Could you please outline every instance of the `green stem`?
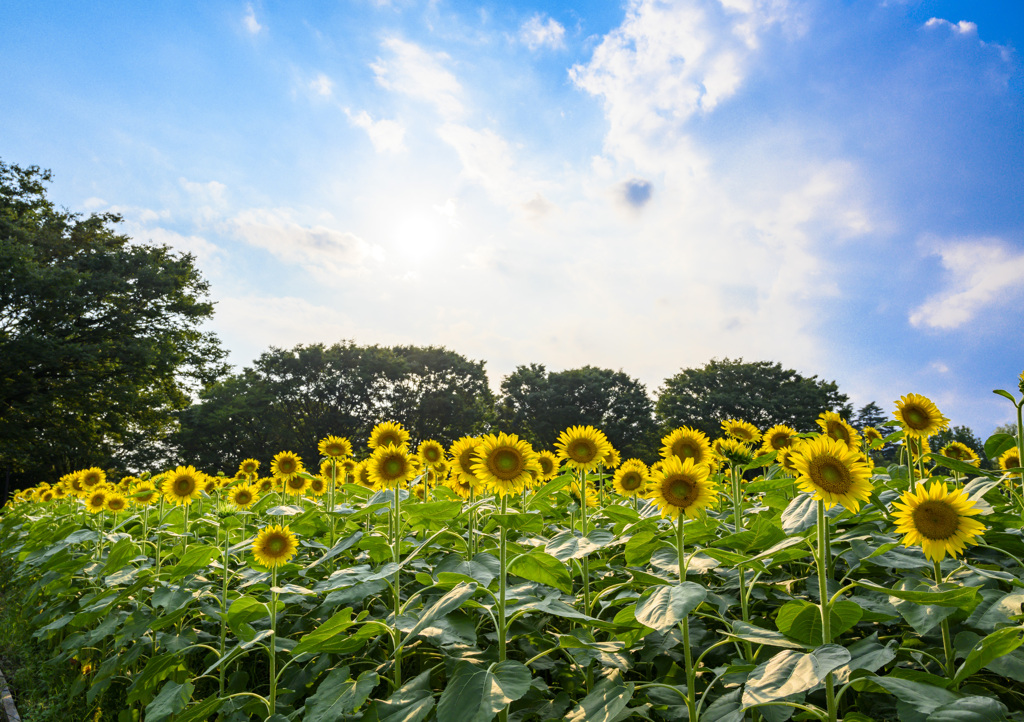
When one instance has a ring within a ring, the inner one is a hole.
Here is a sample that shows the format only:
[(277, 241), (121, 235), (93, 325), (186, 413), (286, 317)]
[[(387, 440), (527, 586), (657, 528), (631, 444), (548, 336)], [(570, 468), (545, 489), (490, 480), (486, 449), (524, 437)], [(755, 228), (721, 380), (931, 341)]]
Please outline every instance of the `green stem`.
[[(506, 581), (507, 559), (507, 524), (503, 522), (500, 528), (499, 545), (499, 590), (497, 616), (498, 648), (498, 662), (504, 662), (506, 658), (506, 640), (507, 636), (506, 615)], [(501, 494), (501, 513), (504, 521), (507, 511), (507, 495)], [(508, 716), (508, 705), (499, 712), (499, 722), (507, 722)]]
[[(688, 615), (681, 620), (680, 625), (683, 641), (684, 660), (687, 683), (686, 702), (688, 713), (688, 718), (693, 722), (697, 722), (696, 705), (696, 689), (695, 674), (690, 643)], [(681, 512), (677, 518), (676, 531), (676, 543), (678, 560), (679, 580), (681, 584), (686, 580), (686, 560), (684, 552), (684, 516)]]
[[(224, 531), (224, 545), (221, 561), (223, 568), (223, 573), (221, 603), (222, 622), (221, 627), (219, 658), (223, 659), (226, 647), (227, 625), (227, 601), (229, 574), (229, 565), (228, 561), (230, 542), (230, 536), (229, 531), (225, 526)], [(225, 665), (221, 665), (219, 675), (219, 685), (220, 695), (223, 697), (225, 689), (225, 676), (226, 672)]]
[[(581, 574), (583, 585), (583, 608), (584, 614), (590, 615), (589, 557), (585, 554), (581, 561)], [(581, 516), (581, 536), (585, 537), (587, 533), (587, 505), (586, 482), (586, 471), (581, 471), (579, 475), (580, 480)], [(593, 668), (591, 664), (587, 664), (585, 671), (586, 689), (589, 694), (593, 686)]]
[(274, 590), (277, 586), (277, 566), (272, 566), (272, 572), (270, 610), (270, 617), (271, 631), (269, 653), (269, 681), (270, 685), (269, 694), (269, 706), (272, 716), (276, 711), (277, 674), (276, 672), (276, 636), (277, 614), (277, 594)]
[[(828, 596), (827, 583), (828, 560), (830, 556), (829, 539), (826, 526), (827, 522), (823, 500), (817, 500), (817, 534), (818, 548), (816, 556), (816, 564), (818, 569), (819, 595), (822, 624), (822, 645), (832, 644), (830, 624), (831, 604)], [(837, 722), (837, 712), (833, 676), (830, 671), (826, 676), (825, 682), (828, 717), (829, 722)]]
[[(1018, 459), (1020, 464), (1024, 469), (1024, 397), (1022, 397), (1021, 402), (1017, 404), (1017, 439)], [(1022, 498), (1024, 500), (1024, 471), (1020, 475), (1021, 482)], [(1024, 514), (1024, 508), (1022, 508), (1022, 514)]]
[(187, 502), (184, 506), (183, 515), (183, 541), (182, 558), (187, 550), (188, 536), (189, 512), (191, 504)]
[[(955, 656), (949, 627), (948, 618), (944, 618), (940, 624), (945, 655), (945, 659), (946, 673), (950, 680), (954, 679), (956, 670), (955, 663)], [(942, 583), (942, 575), (939, 561), (933, 561), (933, 566), (936, 583), (937, 585)]]
[[(734, 516), (734, 527), (736, 532), (741, 532), (743, 528), (741, 478), (743, 473), (738, 473), (734, 465), (731, 469)], [(741, 566), (737, 567), (738, 574), (740, 600), (741, 604), (741, 615), (744, 622), (749, 622), (749, 603), (746, 591), (745, 569)], [(752, 645), (748, 642), (743, 642), (746, 662), (753, 662), (753, 652)]]
[(161, 568), (161, 558), (163, 535), (162, 524), (163, 524), (165, 505), (165, 498), (161, 492), (159, 501), (157, 539), (157, 544), (155, 558), (155, 564), (156, 574), (159, 575)]
[[(401, 595), (400, 569), (396, 569), (394, 576), (393, 587), (395, 626), (394, 675), (395, 689), (402, 688), (402, 678), (401, 663), (402, 659), (401, 638), (401, 633), (398, 627), (398, 618), (400, 613)], [(401, 512), (400, 485), (395, 485), (394, 490), (394, 519), (392, 524), (393, 538), (393, 560), (396, 565), (400, 563), (401, 527)]]
[(335, 518), (334, 514), (335, 506), (336, 482), (337, 475), (336, 472), (336, 461), (332, 456), (331, 463), (331, 482), (328, 491), (328, 504), (329, 508), (328, 512), (329, 528), (329, 548), (333, 548), (335, 543)]

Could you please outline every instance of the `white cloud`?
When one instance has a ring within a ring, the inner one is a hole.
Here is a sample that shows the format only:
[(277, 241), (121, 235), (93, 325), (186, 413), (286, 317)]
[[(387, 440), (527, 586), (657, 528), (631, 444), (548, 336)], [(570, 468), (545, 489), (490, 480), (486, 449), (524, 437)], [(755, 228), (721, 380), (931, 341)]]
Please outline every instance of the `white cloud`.
[(225, 199), (226, 186), (220, 182), (212, 181), (205, 183), (190, 181), (181, 176), (179, 183), (184, 190), (195, 197), (199, 201), (210, 204), (220, 206), (224, 205)]
[(382, 87), (432, 104), (443, 116), (451, 118), (460, 115), (463, 110), (461, 98), (463, 90), (458, 80), (445, 66), (452, 59), (446, 53), (431, 53), (412, 43), (391, 36), (381, 44), (391, 55), (386, 59), (378, 58), (371, 66), (377, 81)]
[(366, 131), (376, 151), (383, 152), (397, 153), (405, 150), (404, 140), (405, 130), (404, 126), (396, 120), (383, 119), (375, 121), (365, 110), (355, 114), (348, 109), (344, 110), (352, 124)]
[(976, 23), (962, 20), (955, 24), (947, 20), (935, 17), (931, 17), (925, 24), (926, 28), (947, 28), (956, 34), (965, 35), (977, 35), (977, 27)]
[(351, 233), (340, 231), (320, 225), (310, 226), (302, 225), (291, 219), (291, 212), (286, 209), (265, 210), (260, 208), (240, 212), (228, 223), (236, 235), (252, 245), (265, 249), (283, 261), (300, 264), (310, 271), (332, 275), (349, 275), (362, 271), (371, 260), (382, 260), (383, 252), (381, 248), (366, 241)]
[(564, 48), (564, 42), (565, 28), (555, 20), (542, 14), (535, 14), (520, 27), (519, 40), (532, 50), (544, 47), (555, 49)]
[(946, 290), (932, 296), (910, 313), (909, 320), (912, 325), (947, 330), (956, 329), (972, 321), (980, 312), (989, 307), (1016, 304), (1024, 292), (1021, 280), (1024, 276), (1024, 254), (996, 237), (931, 243), (931, 253), (940, 256), (942, 265), (948, 272), (949, 281)]
[(246, 7), (246, 13), (243, 19), (244, 26), (249, 33), (253, 35), (259, 34), (263, 27), (256, 18), (254, 8), (250, 2)]
[(309, 89), (314, 93), (323, 97), (330, 97), (333, 92), (334, 83), (329, 76), (323, 73), (318, 73), (316, 77), (309, 82)]

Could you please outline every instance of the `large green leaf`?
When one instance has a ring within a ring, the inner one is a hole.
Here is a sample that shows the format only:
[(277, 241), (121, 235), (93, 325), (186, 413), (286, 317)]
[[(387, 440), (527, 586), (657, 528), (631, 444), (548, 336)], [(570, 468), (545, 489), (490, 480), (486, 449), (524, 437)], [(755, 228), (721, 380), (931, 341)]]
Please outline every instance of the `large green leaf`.
[(525, 695), (530, 686), (531, 672), (521, 663), (509, 660), (491, 665), (486, 668), (477, 666), (463, 659), (457, 666), (438, 702), (437, 709), (437, 722), (490, 722), (497, 713), (507, 705)]
[(895, 658), (899, 644), (897, 640), (891, 640), (883, 646), (878, 640), (877, 632), (846, 647), (852, 656), (850, 662), (834, 671), (834, 676), (837, 682), (841, 684), (848, 682), (852, 673), (857, 670), (866, 670), (873, 673), (891, 662)]
[(207, 567), (211, 561), (220, 555), (220, 549), (216, 546), (205, 544), (194, 544), (188, 548), (185, 554), (175, 565), (165, 570), (168, 576), (169, 581), (173, 582)]
[(621, 674), (615, 672), (600, 681), (582, 701), (565, 716), (565, 722), (611, 722), (617, 719), (632, 698), (635, 686), (633, 682), (623, 683)]
[(897, 697), (901, 702), (924, 714), (928, 714), (945, 704), (955, 701), (957, 696), (946, 689), (918, 681), (889, 676), (884, 677), (871, 677), (871, 681)]
[(1002, 722), (1008, 719), (1007, 715), (1009, 711), (997, 698), (985, 696), (967, 696), (945, 704), (935, 709), (927, 718), (927, 722)]
[(179, 684), (169, 680), (162, 688), (160, 692), (145, 708), (145, 719), (149, 722), (163, 722), (186, 708), (195, 686), (189, 681)]
[(420, 615), (419, 619), (399, 646), (404, 646), (416, 639), (416, 637), (439, 619), (458, 608), (478, 590), (476, 582), (469, 584), (461, 583), (440, 598)]
[(252, 597), (242, 596), (232, 602), (228, 609), (227, 620), (229, 627), (234, 635), (243, 641), (247, 641), (255, 635), (255, 631), (251, 625), (251, 622), (269, 617), (269, 611), (266, 604)]
[(971, 477), (980, 475), (994, 479), (998, 482), (998, 474), (967, 463), (961, 460), (950, 458), (937, 453), (930, 453), (925, 455), (925, 458), (935, 461), (937, 465), (960, 473)]
[(410, 524), (416, 525), (431, 521), (439, 522), (453, 519), (461, 513), (463, 505), (461, 501), (433, 501), (406, 505), (402, 506), (402, 514)]
[(684, 582), (676, 585), (661, 585), (648, 590), (642, 595), (636, 605), (635, 612), (636, 620), (647, 627), (663, 632), (669, 630), (681, 621), (705, 600), (708, 591), (702, 586), (693, 582)]
[(349, 680), (349, 667), (333, 669), (319, 685), (316, 692), (306, 700), (303, 722), (332, 722), (356, 711), (365, 701), (379, 681), (379, 675), (371, 670), (364, 671), (357, 680)]
[(817, 524), (817, 503), (812, 494), (808, 493), (800, 493), (792, 500), (783, 512), (781, 516), (782, 531), (789, 535), (799, 534)]
[(181, 655), (176, 652), (165, 652), (149, 659), (141, 673), (135, 676), (128, 690), (127, 701), (130, 704), (141, 702), (151, 699), (152, 695), (160, 681), (165, 679), (176, 670), (184, 668)]
[(732, 631), (729, 636), (756, 644), (775, 647), (795, 649), (803, 649), (804, 645), (797, 643), (776, 631), (766, 629), (736, 620), (732, 625)]
[(861, 579), (854, 582), (859, 586), (902, 600), (918, 603), (961, 608), (967, 611), (973, 609), (979, 587), (970, 587), (956, 586), (951, 588), (941, 589), (928, 588), (924, 589), (906, 589), (885, 587), (865, 579)]
[(1004, 433), (996, 433), (989, 437), (985, 442), (984, 449), (986, 457), (990, 459), (995, 459), (1003, 453), (1013, 447), (1016, 443), (1016, 439), (1013, 435)]
[(339, 611), (314, 630), (303, 636), (295, 647), (290, 650), (293, 655), (308, 653), (336, 652), (340, 646), (346, 644), (348, 637), (344, 633), (353, 623), (351, 606)]
[(434, 569), (434, 574), (438, 576), (443, 573), (449, 573), (461, 575), (475, 580), (482, 586), (487, 587), (493, 579), (497, 577), (500, 572), (500, 563), (497, 557), (491, 554), (484, 552), (475, 555), (472, 560), (467, 561), (461, 555), (453, 553), (445, 557)]
[[(776, 620), (777, 627), (781, 632), (810, 646), (817, 646), (823, 644), (821, 610), (819, 606), (802, 600), (794, 600), (782, 606), (779, 611)], [(855, 625), (863, 615), (863, 610), (857, 603), (847, 600), (839, 600), (832, 605), (830, 612), (830, 633), (833, 640)]]
[(849, 651), (838, 645), (830, 644), (822, 646), (807, 654), (787, 649), (778, 653), (751, 672), (745, 685), (742, 700), (744, 705), (755, 705), (780, 699), (811, 689), (823, 681), (829, 672), (842, 666), (852, 660)]
[(318, 559), (305, 567), (304, 571), (308, 571), (337, 556), (360, 541), (363, 535), (363, 531), (357, 531), (352, 534), (338, 541), (331, 549)]
[(654, 550), (664, 543), (659, 535), (649, 530), (641, 530), (631, 536), (624, 547), (626, 563), (631, 566), (641, 566), (648, 563)]
[(568, 485), (574, 479), (571, 474), (566, 473), (559, 476), (538, 489), (530, 496), (527, 502), (527, 507), (531, 506), (539, 501), (548, 497)]
[(1019, 647), (1024, 641), (1021, 637), (1022, 627), (1010, 627), (998, 630), (986, 636), (971, 649), (966, 658), (956, 672), (954, 680), (954, 685), (958, 686), (971, 675), (975, 673), (997, 658), (1010, 653)]
[(105, 563), (98, 576), (107, 576), (119, 570), (123, 567), (132, 559), (139, 554), (141, 550), (139, 546), (133, 542), (130, 537), (119, 539), (110, 549)]
[(379, 722), (421, 722), (430, 712), (435, 705), (430, 686), (430, 671), (427, 671), (406, 683), (388, 699), (375, 701), (370, 708), (372, 712), (376, 712)]
[(554, 557), (544, 552), (535, 550), (516, 557), (508, 567), (509, 573), (528, 580), (548, 585), (558, 589), (567, 594), (572, 594), (572, 580), (565, 564)]
[(546, 552), (563, 562), (584, 557), (609, 545), (615, 538), (613, 534), (607, 531), (598, 529), (592, 531), (586, 536), (581, 537), (571, 532), (564, 532), (549, 540), (544, 548)]
[(219, 696), (216, 695), (208, 697), (197, 705), (187, 709), (174, 718), (174, 722), (207, 722), (211, 717), (213, 712), (217, 711), (223, 701)]

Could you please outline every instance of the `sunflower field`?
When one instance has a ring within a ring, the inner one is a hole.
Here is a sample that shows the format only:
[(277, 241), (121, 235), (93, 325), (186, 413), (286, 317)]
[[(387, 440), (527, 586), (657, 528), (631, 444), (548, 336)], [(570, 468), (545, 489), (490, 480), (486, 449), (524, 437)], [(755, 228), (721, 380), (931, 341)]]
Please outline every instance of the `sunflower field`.
[[(955, 443), (933, 451), (928, 440), (950, 423), (928, 398), (910, 393), (897, 401), (891, 427), (858, 431), (833, 412), (822, 413), (817, 434), (726, 420), (718, 440), (686, 426), (666, 434), (657, 464), (621, 458), (598, 428), (568, 427), (546, 451), (502, 432), (460, 439), (447, 449), (434, 440), (415, 440), (396, 422), (379, 423), (364, 449), (334, 435), (320, 441), (317, 461), (282, 450), (267, 470), (245, 458), (234, 477), (208, 476), (190, 465), (115, 481), (94, 467), (20, 493), (0, 513), (0, 568), (26, 600), (26, 625), (51, 654), (50, 667), (73, 671), (83, 719), (154, 722), (216, 720), (420, 722), (691, 720), (718, 722), (807, 720), (969, 722), (1024, 718), (1024, 470), (1021, 463), (1023, 398), (997, 390), (1017, 407), (1017, 436), (996, 433), (984, 446), (998, 468), (982, 469), (972, 449)], [(877, 467), (871, 455), (882, 447), (898, 449), (898, 463)]]

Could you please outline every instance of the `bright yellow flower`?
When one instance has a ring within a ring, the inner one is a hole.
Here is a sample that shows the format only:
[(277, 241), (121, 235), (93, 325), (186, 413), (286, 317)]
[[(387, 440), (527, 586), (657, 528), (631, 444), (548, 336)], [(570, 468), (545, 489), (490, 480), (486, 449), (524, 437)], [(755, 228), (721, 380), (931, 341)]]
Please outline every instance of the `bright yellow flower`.
[(873, 488), (870, 480), (871, 470), (862, 455), (845, 444), (826, 435), (821, 435), (816, 438), (804, 440), (792, 450), (792, 463), (798, 473), (796, 481), (799, 488), (813, 494), (815, 498), (823, 501), (825, 508), (830, 508), (837, 503), (841, 504), (848, 510), (855, 513), (859, 510), (861, 501), (868, 501)]
[(287, 525), (272, 525), (260, 530), (253, 544), (252, 551), (258, 562), (266, 567), (274, 568), (288, 562), (297, 552), (298, 546), (297, 538)]
[(793, 445), (798, 439), (796, 430), (789, 426), (780, 424), (769, 428), (764, 434), (762, 438), (762, 444), (759, 451), (761, 455), (771, 453)]
[(91, 467), (80, 472), (80, 478), (83, 488), (87, 490), (92, 488), (99, 484), (105, 483), (106, 479), (106, 475), (104, 471), (97, 467)]
[(619, 466), (621, 459), (620, 453), (613, 447), (611, 447), (609, 452), (602, 458), (602, 466), (608, 469), (614, 469)]
[(688, 427), (681, 427), (666, 435), (662, 440), (661, 456), (665, 459), (674, 456), (683, 461), (688, 458), (699, 464), (710, 464), (712, 457), (712, 449), (710, 440), (704, 432)]
[(346, 438), (331, 435), (319, 441), (318, 448), (318, 452), (323, 456), (334, 459), (341, 459), (352, 455), (352, 443)]
[(304, 470), (301, 458), (292, 452), (288, 451), (282, 451), (274, 456), (271, 463), (271, 471), (272, 475), (286, 481), (291, 479)]
[(860, 433), (838, 414), (829, 410), (820, 414), (816, 422), (822, 430), (822, 433), (835, 440), (843, 442), (851, 449), (859, 449), (861, 441)]
[(202, 475), (194, 466), (179, 467), (167, 475), (163, 482), (162, 491), (167, 501), (176, 504), (191, 504), (193, 500), (200, 497), (200, 483)]
[(871, 426), (867, 426), (862, 430), (863, 438), (868, 447), (872, 449), (880, 449), (884, 444), (884, 438), (881, 432), (877, 429)]
[(538, 462), (540, 466), (540, 481), (546, 481), (552, 479), (558, 474), (559, 462), (554, 453), (548, 450), (543, 450), (538, 453)]
[(366, 463), (370, 479), (376, 488), (393, 488), (405, 484), (414, 474), (415, 470), (405, 444), (398, 446), (389, 444), (385, 446), (378, 446)]
[(613, 487), (618, 494), (627, 497), (639, 496), (643, 494), (650, 475), (648, 467), (641, 461), (637, 459), (628, 459), (618, 468), (613, 479)]
[(409, 433), (402, 425), (396, 422), (385, 421), (378, 424), (372, 430), (368, 441), (368, 445), (371, 449), (375, 449), (390, 445), (400, 448), (406, 446), (409, 440)]
[(998, 457), (998, 464), (1000, 469), (1004, 471), (1021, 467), (1021, 461), (1018, 449), (1016, 448), (1010, 448)]
[(583, 471), (592, 471), (602, 464), (603, 460), (612, 448), (604, 433), (591, 426), (574, 426), (567, 429), (560, 434), (555, 444), (558, 454), (558, 458), (566, 461), (570, 467)]
[(951, 459), (955, 459), (974, 466), (980, 465), (980, 459), (974, 451), (963, 442), (953, 441), (940, 449), (939, 453), (943, 456)]
[(692, 459), (681, 460), (677, 457), (673, 456), (664, 460), (660, 469), (654, 474), (647, 492), (647, 498), (660, 508), (662, 517), (675, 519), (681, 513), (690, 518), (696, 517), (715, 500), (718, 490), (717, 486), (709, 477), (709, 468), (703, 464), (695, 464)]
[(108, 494), (105, 506), (106, 510), (116, 514), (125, 510), (128, 506), (128, 501), (122, 494), (115, 492)]
[(247, 478), (255, 477), (258, 471), (260, 463), (257, 459), (247, 458), (240, 463), (238, 472), (242, 475)]
[(258, 490), (254, 485), (246, 484), (239, 484), (231, 489), (228, 493), (228, 499), (233, 506), (240, 510), (245, 510), (250, 508), (259, 499)]
[(301, 496), (310, 488), (311, 480), (303, 476), (297, 474), (286, 478), (278, 477), (283, 483), (283, 489), (286, 494), (293, 496)]
[(435, 467), (441, 464), (445, 461), (445, 448), (437, 441), (428, 439), (420, 443), (417, 449), (417, 454), (426, 466)]
[(757, 443), (761, 438), (761, 434), (753, 424), (742, 420), (732, 419), (721, 422), (721, 426), (725, 434), (740, 441), (751, 444)]
[(486, 435), (481, 440), (476, 452), (476, 459), (472, 466), (472, 473), (500, 496), (513, 492), (519, 492), (532, 481), (530, 473), (531, 469), (539, 473), (540, 467), (530, 444), (514, 434), (499, 433)]
[(908, 547), (920, 545), (927, 558), (939, 562), (948, 554), (955, 557), (984, 532), (985, 528), (981, 523), (971, 517), (981, 512), (974, 502), (970, 501), (962, 489), (948, 490), (944, 482), (932, 482), (927, 489), (923, 483), (917, 485), (916, 489), (904, 493), (899, 501), (893, 503), (897, 532), (904, 535), (903, 544)]
[(925, 439), (949, 427), (949, 419), (943, 416), (934, 403), (925, 396), (916, 394), (909, 394), (900, 398), (896, 403), (895, 417), (903, 426), (907, 435)]
[(750, 446), (737, 438), (717, 439), (713, 448), (719, 457), (733, 466), (744, 466), (750, 463), (754, 457), (754, 453)]
[(98, 487), (91, 490), (85, 498), (86, 508), (90, 513), (98, 513), (102, 511), (106, 508), (106, 503), (109, 492), (103, 487)]

